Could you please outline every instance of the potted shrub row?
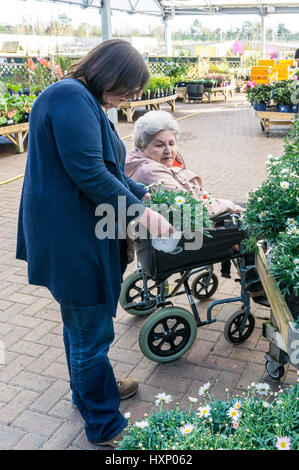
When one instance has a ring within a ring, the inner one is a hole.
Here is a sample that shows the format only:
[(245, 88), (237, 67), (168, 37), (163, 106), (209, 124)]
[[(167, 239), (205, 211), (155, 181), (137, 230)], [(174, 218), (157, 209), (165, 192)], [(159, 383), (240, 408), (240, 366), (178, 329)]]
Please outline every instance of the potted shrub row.
[(169, 77), (165, 76), (152, 76), (146, 87), (144, 89), (142, 95), (138, 96), (136, 100), (145, 100), (158, 98), (174, 94), (174, 84), (173, 80)]
[(251, 103), (254, 109), (258, 111), (264, 111), (273, 104), (279, 112), (297, 113), (298, 111), (299, 85), (299, 81), (296, 76), (291, 80), (284, 80), (276, 82), (272, 84), (257, 84), (254, 82), (247, 82), (246, 87), (247, 98)]

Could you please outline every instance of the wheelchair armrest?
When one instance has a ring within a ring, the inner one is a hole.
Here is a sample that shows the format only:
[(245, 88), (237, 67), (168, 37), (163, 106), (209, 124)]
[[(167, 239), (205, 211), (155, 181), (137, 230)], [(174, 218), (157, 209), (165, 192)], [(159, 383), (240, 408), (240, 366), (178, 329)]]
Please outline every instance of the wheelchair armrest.
[(220, 214), (212, 218), (212, 221), (216, 223), (218, 223), (228, 219), (230, 219), (231, 214), (227, 212)]

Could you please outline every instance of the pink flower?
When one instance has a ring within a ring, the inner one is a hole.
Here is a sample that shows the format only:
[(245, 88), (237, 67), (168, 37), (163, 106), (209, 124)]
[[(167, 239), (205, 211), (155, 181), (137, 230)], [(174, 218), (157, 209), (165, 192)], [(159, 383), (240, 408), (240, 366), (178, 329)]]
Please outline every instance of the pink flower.
[(277, 440), (275, 446), (278, 450), (291, 450), (290, 447), (290, 438), (286, 437), (278, 437), (277, 435)]
[(239, 421), (237, 420), (233, 420), (232, 426), (234, 429), (238, 429), (239, 425)]

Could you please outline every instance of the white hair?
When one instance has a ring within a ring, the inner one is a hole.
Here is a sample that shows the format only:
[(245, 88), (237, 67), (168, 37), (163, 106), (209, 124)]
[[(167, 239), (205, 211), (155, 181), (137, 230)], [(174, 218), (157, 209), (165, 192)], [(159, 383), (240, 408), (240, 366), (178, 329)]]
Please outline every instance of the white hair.
[(178, 140), (180, 132), (177, 122), (169, 112), (165, 111), (149, 111), (144, 115), (137, 119), (134, 127), (133, 136), (134, 145), (139, 149), (144, 149), (149, 143), (155, 135), (159, 132), (166, 130), (172, 131), (177, 141)]

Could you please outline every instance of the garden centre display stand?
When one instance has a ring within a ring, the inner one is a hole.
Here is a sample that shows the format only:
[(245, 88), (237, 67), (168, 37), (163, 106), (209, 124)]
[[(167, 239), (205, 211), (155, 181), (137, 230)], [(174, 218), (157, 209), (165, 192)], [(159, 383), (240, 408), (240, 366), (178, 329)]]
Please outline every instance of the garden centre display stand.
[(0, 136), (6, 136), (12, 143), (16, 145), (17, 149), (17, 153), (23, 153), (24, 151), (24, 142), (29, 130), (29, 124), (30, 123), (27, 122), (23, 123), (0, 127)]
[(137, 107), (145, 106), (148, 109), (160, 110), (162, 103), (166, 103), (170, 105), (172, 112), (175, 112), (175, 103), (177, 96), (176, 94), (167, 96), (144, 100), (139, 100), (133, 101), (123, 102), (120, 106), (121, 111), (125, 114), (127, 118), (127, 122), (132, 123), (133, 121), (133, 115)]
[(256, 266), (264, 289), (270, 305), (270, 321), (263, 323), (263, 336), (269, 340), (269, 352), (265, 355), (266, 361), (266, 370), (272, 378), (279, 380), (284, 374), (284, 364), (290, 363), (299, 370), (299, 330), (295, 328), (295, 321), (273, 277), (269, 272), (269, 264), (265, 254), (259, 245), (259, 251), (256, 257)]
[(261, 128), (266, 135), (269, 138), (270, 126), (281, 125), (292, 125), (298, 117), (298, 113), (285, 113), (273, 110), (271, 111), (265, 110), (267, 111), (255, 111), (256, 116), (260, 119)]
[(232, 85), (228, 85), (228, 86), (212, 88), (210, 89), (205, 88), (204, 92), (204, 96), (206, 96), (208, 100), (209, 104), (211, 102), (213, 97), (216, 98), (218, 94), (222, 94), (226, 102), (229, 97), (233, 98), (234, 94), (234, 86)]

